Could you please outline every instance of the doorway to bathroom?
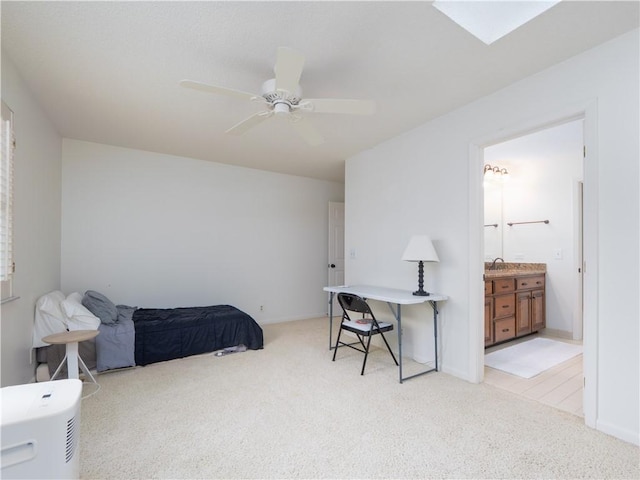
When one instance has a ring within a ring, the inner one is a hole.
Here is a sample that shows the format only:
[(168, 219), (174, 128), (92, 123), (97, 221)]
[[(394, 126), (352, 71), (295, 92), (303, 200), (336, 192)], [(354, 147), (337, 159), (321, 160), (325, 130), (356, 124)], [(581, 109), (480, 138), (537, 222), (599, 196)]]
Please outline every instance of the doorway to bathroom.
[[(484, 258), (488, 266), (495, 261), (525, 268), (534, 264), (542, 264), (546, 267), (544, 300), (545, 308), (545, 328), (536, 334), (487, 348), (487, 353), (539, 336), (559, 342), (581, 345), (583, 336), (583, 278), (582, 191), (584, 167), (584, 119), (578, 118), (483, 148), (484, 168)], [(521, 378), (490, 367), (485, 367), (484, 376), (486, 382), (578, 415), (583, 415), (583, 360), (580, 354), (529, 379)]]

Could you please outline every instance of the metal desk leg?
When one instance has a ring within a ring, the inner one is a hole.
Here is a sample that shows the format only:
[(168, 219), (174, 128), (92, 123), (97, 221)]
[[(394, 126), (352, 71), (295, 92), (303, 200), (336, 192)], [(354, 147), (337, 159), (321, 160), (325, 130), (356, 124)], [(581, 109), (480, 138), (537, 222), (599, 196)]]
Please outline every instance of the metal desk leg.
[(336, 292), (329, 292), (329, 350), (332, 350), (332, 334), (333, 314), (333, 300), (335, 293)]
[(402, 337), (401, 314), (401, 305), (397, 303), (397, 310), (394, 310), (394, 305), (390, 302), (386, 302), (395, 318), (397, 323), (398, 354), (399, 381), (399, 383), (403, 383), (402, 368)]
[(402, 337), (401, 314), (401, 306), (399, 303), (397, 306), (397, 315), (396, 320), (397, 318), (398, 334), (398, 347), (399, 357), (398, 361), (399, 365), (399, 383), (401, 384), (403, 383), (402, 364)]
[(437, 319), (438, 313), (437, 306), (437, 302), (430, 300), (429, 303), (433, 309), (434, 315), (434, 335), (435, 357), (435, 368), (432, 368), (407, 377), (403, 377), (402, 368), (402, 338), (401, 315), (401, 305), (397, 303), (397, 312), (393, 307), (392, 303), (388, 302), (389, 307), (394, 315), (398, 325), (398, 349), (399, 357), (398, 361), (399, 365), (399, 383), (403, 384), (403, 381), (419, 376), (436, 371), (438, 371), (438, 351), (437, 328)]
[(434, 338), (435, 366), (435, 370), (439, 372), (438, 363), (438, 330), (437, 332), (438, 326), (438, 316), (437, 301), (429, 301), (430, 305), (431, 305), (433, 310), (434, 332)]

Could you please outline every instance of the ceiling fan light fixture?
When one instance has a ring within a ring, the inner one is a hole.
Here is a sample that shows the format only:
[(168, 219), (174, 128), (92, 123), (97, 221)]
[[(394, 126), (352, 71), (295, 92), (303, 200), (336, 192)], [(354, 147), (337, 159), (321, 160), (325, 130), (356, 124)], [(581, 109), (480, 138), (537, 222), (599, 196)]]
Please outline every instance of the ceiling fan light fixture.
[(287, 115), (290, 113), (291, 107), (287, 102), (278, 102), (273, 105), (273, 112), (277, 115)]
[(303, 116), (295, 113), (299, 110), (308, 113), (326, 113), (360, 115), (370, 115), (375, 113), (375, 103), (370, 100), (340, 99), (323, 98), (302, 100), (302, 91), (299, 82), (304, 64), (304, 57), (301, 53), (287, 47), (279, 47), (277, 53), (277, 58), (275, 70), (276, 77), (265, 81), (262, 85), (260, 96), (251, 93), (219, 86), (188, 80), (181, 81), (180, 85), (187, 88), (239, 98), (261, 103), (264, 110), (256, 113), (238, 123), (225, 132), (234, 135), (240, 135), (271, 117), (279, 117), (288, 119), (296, 132), (311, 146), (316, 146), (325, 142), (324, 138), (308, 119), (303, 120)]

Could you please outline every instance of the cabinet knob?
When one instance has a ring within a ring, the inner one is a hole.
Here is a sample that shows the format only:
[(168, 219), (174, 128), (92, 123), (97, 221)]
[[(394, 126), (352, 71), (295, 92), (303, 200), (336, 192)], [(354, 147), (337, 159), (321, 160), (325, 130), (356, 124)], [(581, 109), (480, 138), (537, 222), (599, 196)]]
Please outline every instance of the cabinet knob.
[(529, 283), (524, 282), (520, 285), (525, 286), (529, 285), (527, 284)]
[(509, 332), (509, 331), (508, 327), (507, 329), (503, 329), (502, 332), (504, 333)]

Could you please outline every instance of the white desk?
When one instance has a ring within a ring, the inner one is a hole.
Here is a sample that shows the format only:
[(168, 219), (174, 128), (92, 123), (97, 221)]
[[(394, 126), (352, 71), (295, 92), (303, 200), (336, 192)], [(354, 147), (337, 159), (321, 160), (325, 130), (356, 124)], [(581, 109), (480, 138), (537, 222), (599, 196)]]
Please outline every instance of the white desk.
[[(329, 304), (329, 348), (332, 349), (333, 301), (335, 293), (348, 293), (357, 295), (365, 299), (368, 299), (386, 302), (391, 310), (397, 322), (399, 369), (399, 382), (435, 371), (438, 371), (438, 340), (437, 336), (438, 318), (438, 313), (437, 302), (447, 300), (448, 296), (432, 293), (428, 296), (415, 296), (409, 291), (397, 289), (366, 285), (342, 286), (329, 286), (322, 289), (330, 293)], [(433, 310), (435, 357), (435, 367), (407, 377), (403, 377), (402, 368), (402, 337), (401, 314), (401, 305), (423, 304), (421, 303), (429, 303)]]

